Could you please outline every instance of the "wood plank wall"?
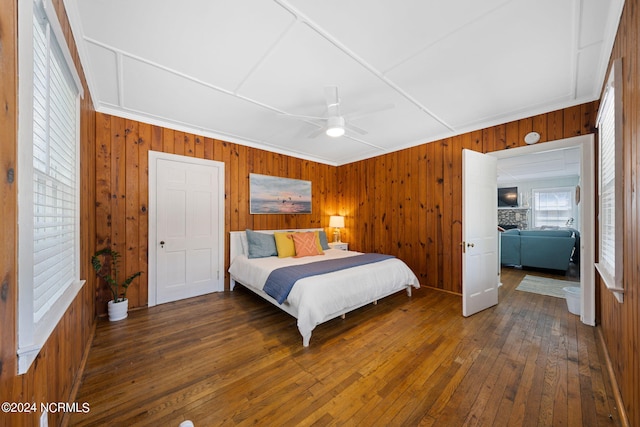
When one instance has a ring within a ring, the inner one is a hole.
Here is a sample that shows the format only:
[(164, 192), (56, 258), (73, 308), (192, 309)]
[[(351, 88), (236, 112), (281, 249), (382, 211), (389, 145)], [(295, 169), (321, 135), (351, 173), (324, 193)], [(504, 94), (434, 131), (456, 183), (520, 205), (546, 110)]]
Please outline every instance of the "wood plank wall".
[[(81, 104), (81, 255), (82, 259), (81, 276), (88, 280), (53, 332), (29, 371), (23, 375), (17, 377), (16, 338), (17, 285), (16, 273), (18, 266), (16, 253), (17, 247), (17, 181), (9, 182), (6, 174), (12, 169), (17, 171), (17, 0), (3, 2), (0, 12), (0, 56), (0, 95), (3, 107), (0, 122), (3, 140), (0, 144), (0, 166), (1, 170), (0, 197), (0, 234), (2, 238), (2, 249), (0, 257), (0, 275), (2, 282), (0, 296), (0, 402), (69, 402), (72, 388), (78, 377), (84, 354), (93, 332), (95, 321), (95, 279), (90, 268), (90, 255), (94, 252), (95, 226), (94, 203), (95, 177), (93, 171), (95, 144), (95, 113), (79, 60), (62, 0), (53, 1), (77, 68), (83, 81), (85, 97)], [(39, 412), (30, 414), (14, 414), (0, 413), (0, 425), (17, 427), (38, 425)], [(49, 425), (60, 425), (63, 413), (49, 413)]]
[[(542, 142), (560, 139), (593, 132), (597, 101), (465, 134), (342, 166), (335, 167), (109, 115), (96, 113), (96, 246), (110, 245), (124, 255), (124, 271), (128, 273), (141, 270), (147, 273), (148, 150), (152, 150), (225, 162), (225, 230), (291, 228), (328, 226), (328, 215), (339, 213), (346, 216), (347, 225), (342, 237), (356, 250), (391, 253), (406, 261), (426, 285), (457, 293), (461, 292), (461, 168), (462, 147), (487, 152), (524, 145), (524, 135), (533, 130), (540, 133)], [(313, 211), (312, 215), (250, 215), (248, 211), (249, 172), (313, 181)], [(147, 305), (147, 274), (127, 292), (131, 308)], [(99, 284), (98, 313), (104, 314), (109, 297), (108, 290)], [(225, 272), (229, 262), (226, 258)]]
[(601, 282), (600, 284), (601, 304), (601, 326), (608, 352), (613, 362), (613, 368), (620, 390), (630, 425), (640, 426), (640, 239), (640, 201), (637, 193), (640, 186), (640, 154), (638, 148), (640, 144), (640, 75), (639, 56), (640, 36), (640, 0), (626, 0), (609, 64), (609, 70), (613, 59), (622, 58), (623, 92), (623, 200), (623, 228), (624, 232), (623, 251), (623, 279), (625, 291), (623, 304), (619, 303)]
[[(0, 147), (0, 227), (3, 243), (3, 249), (0, 253), (0, 322), (2, 326), (0, 330), (0, 399), (5, 402), (12, 396), (17, 369), (17, 362), (15, 353), (17, 340), (16, 333), (17, 228), (17, 187), (16, 182), (17, 144), (1, 142)], [(0, 100), (3, 106), (0, 117), (0, 129), (2, 129), (2, 137), (8, 141), (17, 141), (17, 29), (17, 4), (13, 2), (0, 9), (0, 73), (2, 77), (0, 84)], [(10, 174), (15, 175), (13, 180), (9, 178)]]
[[(148, 244), (148, 151), (151, 150), (224, 162), (225, 166), (225, 279), (225, 289), (229, 287), (228, 266), (229, 231), (249, 229), (269, 229), (327, 227), (329, 216), (335, 213), (336, 167), (213, 139), (112, 116), (97, 113), (96, 124), (96, 244), (98, 248), (109, 245), (123, 254), (123, 271), (129, 273), (140, 271), (145, 272), (128, 291), (129, 304), (132, 308), (146, 306), (148, 301), (148, 271), (147, 258)], [(312, 181), (312, 214), (285, 214), (249, 215), (249, 173), (254, 173)], [(99, 284), (98, 295), (98, 314), (105, 314), (109, 291)]]
[(586, 134), (593, 133), (598, 102), (585, 104), (472, 132), (338, 167), (338, 212), (347, 217), (343, 238), (354, 250), (394, 254), (404, 260), (419, 277), (422, 285), (461, 294), (461, 279), (462, 201), (462, 149), (466, 148), (485, 153), (526, 145), (523, 137), (532, 130), (541, 133), (541, 143)]

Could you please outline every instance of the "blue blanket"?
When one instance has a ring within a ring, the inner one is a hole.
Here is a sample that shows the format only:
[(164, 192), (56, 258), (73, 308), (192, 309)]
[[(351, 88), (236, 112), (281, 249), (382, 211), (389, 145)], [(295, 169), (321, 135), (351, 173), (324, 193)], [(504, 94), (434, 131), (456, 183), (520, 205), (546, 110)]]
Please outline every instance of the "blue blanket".
[(296, 281), (303, 278), (341, 270), (386, 260), (394, 257), (390, 255), (378, 254), (374, 252), (350, 257), (327, 260), (298, 265), (279, 268), (272, 271), (268, 277), (264, 286), (263, 290), (280, 304), (284, 302)]

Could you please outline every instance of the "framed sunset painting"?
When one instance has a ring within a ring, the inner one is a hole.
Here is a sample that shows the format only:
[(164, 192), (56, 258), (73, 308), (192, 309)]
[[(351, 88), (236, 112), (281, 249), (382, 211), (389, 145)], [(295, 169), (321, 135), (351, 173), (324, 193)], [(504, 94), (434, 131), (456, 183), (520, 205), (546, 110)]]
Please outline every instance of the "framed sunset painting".
[(250, 173), (249, 177), (250, 187), (250, 214), (310, 214), (312, 206), (311, 203), (311, 181), (292, 179)]

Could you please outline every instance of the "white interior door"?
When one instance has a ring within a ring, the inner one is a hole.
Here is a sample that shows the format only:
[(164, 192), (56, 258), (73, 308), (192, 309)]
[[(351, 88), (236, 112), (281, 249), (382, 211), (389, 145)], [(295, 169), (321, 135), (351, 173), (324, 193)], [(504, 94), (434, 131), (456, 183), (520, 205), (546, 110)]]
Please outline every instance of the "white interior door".
[(499, 280), (498, 256), (497, 205), (497, 158), (470, 150), (463, 149), (463, 213), (462, 217), (463, 249), (462, 283), (463, 297), (463, 316), (469, 316), (497, 304)]
[(224, 276), (222, 272), (224, 261), (224, 165), (219, 162), (213, 162), (181, 156), (163, 155), (154, 160), (155, 198), (155, 236), (150, 235), (150, 250), (153, 244), (155, 263), (155, 292), (151, 292), (152, 285), (150, 276), (150, 305), (158, 304), (224, 290)]

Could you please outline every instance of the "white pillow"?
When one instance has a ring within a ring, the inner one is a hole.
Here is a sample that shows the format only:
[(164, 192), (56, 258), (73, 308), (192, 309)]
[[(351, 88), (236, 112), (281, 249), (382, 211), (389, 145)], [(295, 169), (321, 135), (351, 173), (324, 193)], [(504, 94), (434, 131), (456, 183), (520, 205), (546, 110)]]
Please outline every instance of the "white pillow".
[(249, 247), (247, 238), (246, 233), (247, 232), (242, 232), (240, 235), (241, 242), (242, 252), (244, 255), (248, 256), (249, 252), (248, 247)]

